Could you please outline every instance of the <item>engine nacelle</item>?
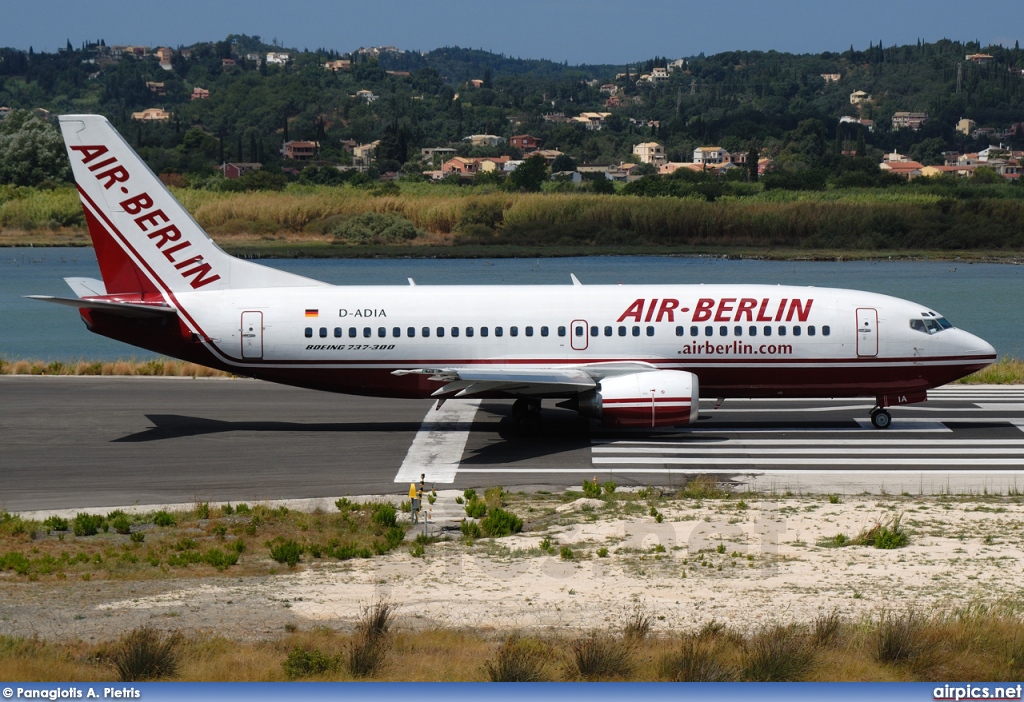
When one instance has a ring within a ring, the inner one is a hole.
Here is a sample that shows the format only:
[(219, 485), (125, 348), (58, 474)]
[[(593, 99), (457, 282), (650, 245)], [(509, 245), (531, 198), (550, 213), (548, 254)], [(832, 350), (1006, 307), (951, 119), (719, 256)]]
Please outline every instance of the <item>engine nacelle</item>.
[(579, 412), (585, 416), (601, 420), (606, 427), (657, 427), (685, 425), (697, 421), (699, 409), (699, 386), (697, 376), (685, 371), (659, 370), (604, 378), (600, 384), (600, 390), (587, 393), (579, 397)]

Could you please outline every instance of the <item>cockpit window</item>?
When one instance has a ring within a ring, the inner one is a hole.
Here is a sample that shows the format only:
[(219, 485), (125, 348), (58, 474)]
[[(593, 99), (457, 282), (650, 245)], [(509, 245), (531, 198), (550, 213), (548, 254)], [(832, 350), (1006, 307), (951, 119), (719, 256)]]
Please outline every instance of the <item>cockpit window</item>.
[(933, 334), (938, 333), (946, 329), (952, 328), (952, 324), (942, 317), (935, 316), (933, 317), (925, 317), (921, 319), (910, 319), (910, 326), (913, 330), (928, 334)]

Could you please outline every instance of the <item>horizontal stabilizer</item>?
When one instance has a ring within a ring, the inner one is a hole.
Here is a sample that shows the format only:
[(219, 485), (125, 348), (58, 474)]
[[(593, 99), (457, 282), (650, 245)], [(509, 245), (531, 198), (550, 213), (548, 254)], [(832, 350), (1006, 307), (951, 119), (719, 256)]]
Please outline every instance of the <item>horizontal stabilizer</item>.
[(64, 279), (78, 297), (96, 297), (108, 295), (105, 285), (102, 280), (92, 278), (80, 277), (68, 277)]
[(68, 306), (80, 309), (91, 309), (128, 318), (151, 318), (178, 314), (177, 310), (169, 306), (144, 305), (129, 303), (100, 301), (39, 295), (27, 296), (27, 298)]

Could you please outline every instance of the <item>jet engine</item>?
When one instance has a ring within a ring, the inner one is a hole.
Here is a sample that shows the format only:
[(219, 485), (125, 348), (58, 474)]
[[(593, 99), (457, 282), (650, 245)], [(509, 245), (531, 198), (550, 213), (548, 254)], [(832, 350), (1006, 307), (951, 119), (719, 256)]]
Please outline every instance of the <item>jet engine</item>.
[(697, 421), (699, 406), (699, 387), (697, 375), (684, 371), (658, 370), (603, 378), (597, 389), (580, 395), (578, 402), (578, 411), (585, 416), (601, 420), (606, 427), (660, 427), (685, 425)]

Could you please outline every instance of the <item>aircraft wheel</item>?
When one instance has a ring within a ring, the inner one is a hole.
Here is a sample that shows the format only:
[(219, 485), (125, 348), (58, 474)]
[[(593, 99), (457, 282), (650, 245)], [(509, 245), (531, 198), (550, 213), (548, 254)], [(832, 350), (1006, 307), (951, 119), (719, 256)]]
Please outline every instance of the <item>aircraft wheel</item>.
[(877, 409), (871, 412), (871, 424), (877, 429), (886, 429), (890, 427), (892, 419), (890, 413), (884, 409)]
[(516, 400), (513, 405), (511, 417), (514, 429), (517, 434), (521, 436), (533, 436), (539, 433), (542, 425), (541, 414), (540, 415), (541, 406), (539, 400), (521, 398)]

